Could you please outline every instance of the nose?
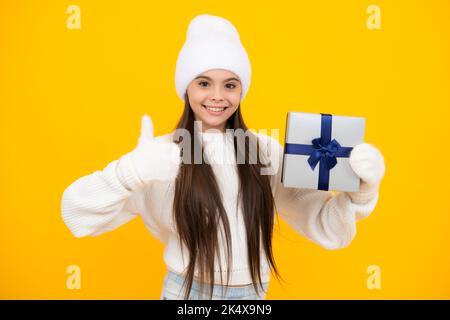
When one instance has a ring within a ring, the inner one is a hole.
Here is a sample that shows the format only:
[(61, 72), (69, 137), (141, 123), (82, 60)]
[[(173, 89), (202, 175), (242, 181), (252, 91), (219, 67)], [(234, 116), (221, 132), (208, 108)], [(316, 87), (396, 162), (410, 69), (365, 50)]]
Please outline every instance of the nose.
[(218, 86), (213, 90), (211, 98), (212, 101), (222, 101), (224, 100), (222, 96), (221, 88)]

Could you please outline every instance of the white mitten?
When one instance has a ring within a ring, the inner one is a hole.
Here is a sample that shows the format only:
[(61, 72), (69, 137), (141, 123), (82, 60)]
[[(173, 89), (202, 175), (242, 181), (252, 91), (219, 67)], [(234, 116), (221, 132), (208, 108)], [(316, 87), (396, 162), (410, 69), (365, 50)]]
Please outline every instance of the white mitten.
[(384, 175), (385, 171), (385, 164), (383, 156), (379, 150), (371, 144), (365, 143), (361, 143), (353, 148), (352, 153), (351, 151), (349, 162), (352, 168), (355, 172), (364, 182), (370, 186), (374, 186), (380, 183)]
[(154, 140), (153, 131), (153, 125), (152, 121), (148, 115), (143, 115), (141, 122), (141, 131), (137, 146), (135, 149), (121, 157), (117, 166), (117, 175), (122, 184), (129, 190), (133, 190), (144, 185), (153, 180), (160, 180), (164, 181), (173, 180), (177, 177), (181, 161), (179, 146), (173, 142), (166, 142)]

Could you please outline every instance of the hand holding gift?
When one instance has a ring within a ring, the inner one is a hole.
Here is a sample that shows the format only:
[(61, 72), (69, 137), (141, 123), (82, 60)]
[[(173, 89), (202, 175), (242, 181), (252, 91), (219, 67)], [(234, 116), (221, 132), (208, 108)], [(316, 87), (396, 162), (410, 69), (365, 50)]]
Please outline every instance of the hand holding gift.
[(380, 152), (373, 146), (364, 142), (365, 119), (360, 117), (353, 117), (324, 114), (317, 114), (298, 112), (288, 112), (287, 121), (283, 165), (282, 182), (285, 187), (308, 188), (312, 189), (354, 192), (362, 191), (379, 183), (384, 173), (384, 159)]
[(375, 185), (379, 183), (382, 179), (384, 175), (385, 171), (385, 166), (384, 157), (378, 149), (372, 145), (367, 143), (361, 143), (354, 147), (350, 155), (349, 163), (356, 174), (365, 182), (369, 185)]

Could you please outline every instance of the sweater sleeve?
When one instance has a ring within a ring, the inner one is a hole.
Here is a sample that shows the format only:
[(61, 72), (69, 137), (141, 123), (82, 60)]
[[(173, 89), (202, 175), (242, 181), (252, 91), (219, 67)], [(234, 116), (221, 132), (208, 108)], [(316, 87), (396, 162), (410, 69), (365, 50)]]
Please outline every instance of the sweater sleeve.
[(111, 230), (115, 229), (136, 217), (138, 213), (136, 202), (141, 196), (141, 188), (131, 192), (119, 179), (116, 169), (119, 160), (114, 160), (107, 165), (103, 170), (99, 170), (80, 178), (67, 187), (63, 192), (61, 204), (62, 216), (64, 222), (75, 237), (96, 236)]
[(283, 148), (279, 142), (269, 138), (274, 146), (272, 150), (277, 150), (276, 155), (272, 153), (271, 159), (274, 163), (276, 173), (271, 176), (274, 195), (276, 211), (294, 230), (309, 240), (327, 249), (336, 249), (343, 248), (349, 245), (355, 236), (356, 232), (356, 221), (369, 216), (376, 206), (379, 193), (379, 185), (369, 186), (362, 180), (360, 192), (336, 192), (299, 188), (284, 187), (281, 182), (283, 154)]

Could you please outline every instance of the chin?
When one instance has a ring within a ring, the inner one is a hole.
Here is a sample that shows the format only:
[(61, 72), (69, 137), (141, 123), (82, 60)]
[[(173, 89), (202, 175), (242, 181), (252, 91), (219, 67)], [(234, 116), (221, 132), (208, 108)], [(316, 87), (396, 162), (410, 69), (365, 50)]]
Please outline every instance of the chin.
[(217, 128), (220, 127), (226, 123), (224, 122), (203, 122), (203, 127), (213, 128)]

